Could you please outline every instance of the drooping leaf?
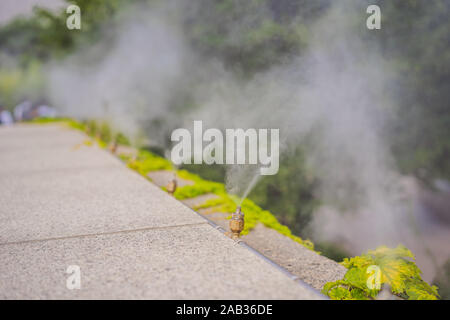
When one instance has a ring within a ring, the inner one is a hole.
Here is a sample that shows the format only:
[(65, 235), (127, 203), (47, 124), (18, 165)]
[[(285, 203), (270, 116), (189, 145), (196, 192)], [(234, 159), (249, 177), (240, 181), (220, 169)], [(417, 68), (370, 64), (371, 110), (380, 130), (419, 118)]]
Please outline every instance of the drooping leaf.
[(385, 257), (377, 259), (377, 264), (380, 268), (382, 273), (382, 282), (390, 285), (393, 293), (401, 293), (405, 291), (406, 287), (405, 283), (408, 279), (417, 277), (420, 278), (420, 271), (416, 265), (412, 262), (406, 260), (402, 258), (394, 258), (387, 256), (389, 257)]

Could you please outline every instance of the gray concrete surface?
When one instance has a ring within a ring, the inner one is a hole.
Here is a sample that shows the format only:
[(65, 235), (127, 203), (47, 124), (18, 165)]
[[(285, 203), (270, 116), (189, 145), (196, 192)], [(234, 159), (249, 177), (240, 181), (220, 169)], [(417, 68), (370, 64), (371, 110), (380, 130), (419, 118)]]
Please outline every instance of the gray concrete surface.
[[(208, 193), (193, 198), (189, 198), (181, 200), (183, 203), (191, 208), (195, 208), (197, 206), (204, 204), (206, 201), (219, 198), (218, 196), (212, 193)], [(200, 210), (196, 211), (199, 212)]]
[[(8, 128), (0, 126), (0, 299), (113, 298), (159, 299), (166, 298), (197, 299), (266, 299), (312, 299), (323, 298), (317, 292), (293, 280), (250, 250), (237, 244), (209, 225), (204, 219), (145, 179), (127, 168), (104, 150), (82, 145), (86, 138), (81, 133), (54, 125), (21, 125)], [(81, 272), (81, 289), (69, 290), (65, 285), (69, 276), (66, 272), (69, 265), (79, 265)]]

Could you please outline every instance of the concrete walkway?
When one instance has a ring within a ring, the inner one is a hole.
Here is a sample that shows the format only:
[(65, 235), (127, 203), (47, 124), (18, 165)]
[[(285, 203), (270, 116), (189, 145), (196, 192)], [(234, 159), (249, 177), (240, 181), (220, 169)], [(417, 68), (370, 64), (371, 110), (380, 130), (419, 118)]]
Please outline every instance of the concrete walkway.
[[(200, 216), (122, 164), (119, 160), (102, 149), (82, 143), (88, 138), (80, 132), (64, 128), (58, 125), (20, 125), (0, 128), (0, 298), (51, 299), (105, 298), (172, 299), (310, 299), (322, 298), (317, 292), (292, 279), (249, 249), (234, 242), (212, 227)], [(67, 278), (77, 275), (66, 273), (68, 266), (80, 266), (80, 289), (67, 289)]]

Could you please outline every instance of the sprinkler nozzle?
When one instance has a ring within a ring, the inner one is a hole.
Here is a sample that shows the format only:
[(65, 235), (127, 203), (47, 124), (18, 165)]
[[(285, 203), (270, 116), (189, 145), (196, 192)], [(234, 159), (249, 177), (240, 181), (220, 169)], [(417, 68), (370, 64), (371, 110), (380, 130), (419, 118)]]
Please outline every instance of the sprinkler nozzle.
[(177, 181), (175, 176), (174, 174), (174, 178), (170, 181), (166, 187), (167, 190), (169, 194), (173, 195), (177, 188)]
[(239, 238), (240, 234), (244, 228), (244, 214), (241, 210), (241, 206), (238, 206), (236, 210), (232, 215), (229, 226), (232, 234), (231, 235), (232, 238), (235, 239)]
[(117, 150), (118, 145), (117, 140), (113, 140), (115, 141), (110, 145), (110, 149), (109, 147), (111, 153), (115, 154)]

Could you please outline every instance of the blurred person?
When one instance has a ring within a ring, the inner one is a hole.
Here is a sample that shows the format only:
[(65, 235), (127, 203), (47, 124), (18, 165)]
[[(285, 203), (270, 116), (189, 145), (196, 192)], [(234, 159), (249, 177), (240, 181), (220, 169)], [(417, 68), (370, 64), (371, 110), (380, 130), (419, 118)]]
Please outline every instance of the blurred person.
[(14, 123), (13, 117), (12, 117), (11, 113), (7, 110), (0, 106), (0, 124), (3, 125), (10, 125)]
[(37, 107), (37, 117), (46, 118), (55, 118), (56, 116), (56, 111), (54, 108), (47, 105), (41, 105)]
[(26, 117), (27, 112), (29, 112), (32, 107), (32, 103), (28, 100), (26, 100), (21, 103), (17, 105), (14, 109), (14, 118), (16, 122), (19, 122), (25, 120), (25, 115)]

